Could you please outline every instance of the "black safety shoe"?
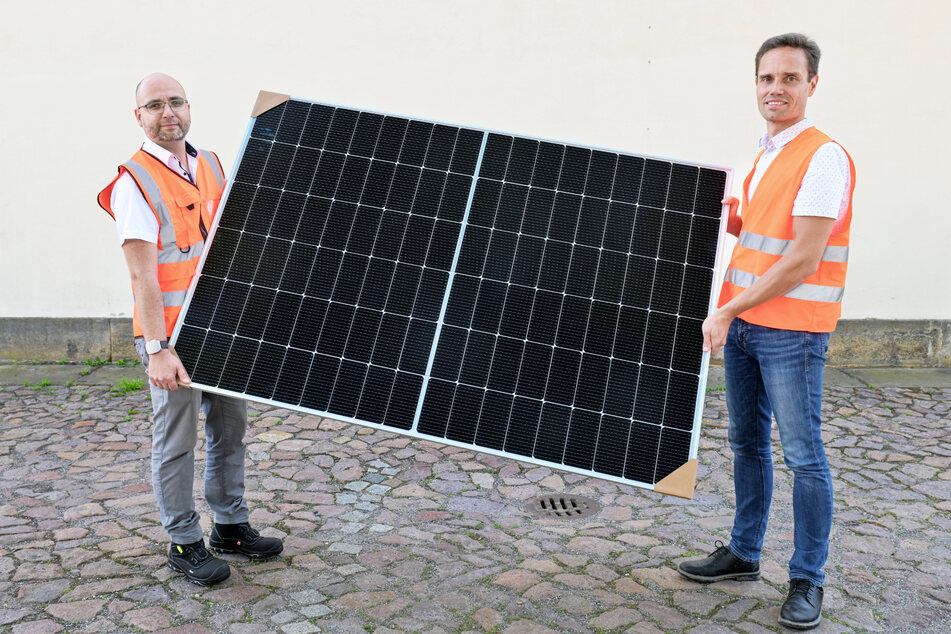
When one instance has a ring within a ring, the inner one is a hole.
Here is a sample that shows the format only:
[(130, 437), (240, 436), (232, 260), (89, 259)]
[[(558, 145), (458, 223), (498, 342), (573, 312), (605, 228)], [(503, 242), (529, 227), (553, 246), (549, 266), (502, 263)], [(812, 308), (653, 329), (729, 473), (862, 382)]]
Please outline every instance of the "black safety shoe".
[(209, 586), (220, 582), (230, 577), (230, 566), (225, 562), (216, 558), (205, 548), (203, 539), (191, 544), (178, 544), (172, 543), (168, 556), (169, 567), (178, 572), (183, 574), (188, 581), (203, 586)]
[(778, 621), (782, 625), (790, 628), (803, 630), (815, 628), (821, 622), (821, 612), (823, 597), (823, 588), (806, 579), (791, 579), (789, 585), (789, 593), (782, 607)]
[(704, 559), (681, 562), (678, 566), (678, 572), (686, 578), (702, 583), (707, 583), (725, 580), (752, 581), (760, 578), (759, 563), (747, 562), (737, 557), (718, 540), (715, 544), (717, 548), (713, 553)]
[(279, 538), (263, 537), (254, 529), (250, 527), (248, 522), (237, 524), (215, 524), (209, 539), (209, 547), (216, 552), (225, 553), (239, 553), (255, 559), (272, 557), (281, 553), (283, 549), (283, 543)]

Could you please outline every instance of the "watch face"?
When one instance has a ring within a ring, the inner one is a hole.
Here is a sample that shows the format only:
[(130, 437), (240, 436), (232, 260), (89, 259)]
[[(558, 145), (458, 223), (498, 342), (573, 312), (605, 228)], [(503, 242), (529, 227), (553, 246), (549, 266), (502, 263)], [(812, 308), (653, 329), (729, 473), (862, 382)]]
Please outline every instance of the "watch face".
[(154, 354), (158, 352), (162, 349), (161, 342), (158, 340), (151, 340), (146, 343), (146, 350), (148, 354)]

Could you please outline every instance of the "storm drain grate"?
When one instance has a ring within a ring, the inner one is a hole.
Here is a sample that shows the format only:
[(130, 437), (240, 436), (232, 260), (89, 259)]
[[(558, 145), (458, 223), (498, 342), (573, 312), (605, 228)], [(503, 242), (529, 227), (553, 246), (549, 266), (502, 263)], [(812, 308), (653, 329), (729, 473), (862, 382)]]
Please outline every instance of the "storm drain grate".
[(591, 516), (600, 511), (600, 504), (593, 499), (582, 496), (566, 495), (554, 495), (548, 494), (535, 497), (526, 503), (525, 510), (535, 518), (560, 519), (578, 519)]

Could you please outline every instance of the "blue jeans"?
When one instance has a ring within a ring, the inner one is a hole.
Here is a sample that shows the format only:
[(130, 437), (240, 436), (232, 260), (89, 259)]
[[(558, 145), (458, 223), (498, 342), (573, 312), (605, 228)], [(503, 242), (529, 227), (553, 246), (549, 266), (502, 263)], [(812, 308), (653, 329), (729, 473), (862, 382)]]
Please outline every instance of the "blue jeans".
[(766, 529), (773, 487), (770, 433), (772, 414), (777, 419), (785, 464), (793, 471), (794, 552), (789, 564), (790, 579), (807, 579), (821, 587), (824, 580), (822, 569), (827, 558), (833, 506), (832, 482), (820, 432), (821, 418), (822, 379), (829, 334), (774, 329), (735, 319), (730, 327), (724, 349), (726, 380), (726, 397), (730, 418), (729, 439), (734, 455), (734, 475), (736, 510), (729, 548), (737, 557), (750, 562), (759, 561)]

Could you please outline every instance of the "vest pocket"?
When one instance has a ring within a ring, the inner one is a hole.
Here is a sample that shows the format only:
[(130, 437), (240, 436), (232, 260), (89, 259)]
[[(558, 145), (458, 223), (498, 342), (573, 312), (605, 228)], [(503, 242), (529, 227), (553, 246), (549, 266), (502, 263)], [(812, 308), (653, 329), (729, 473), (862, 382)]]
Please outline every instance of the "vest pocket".
[[(189, 190), (180, 193), (176, 198), (176, 210), (172, 213), (173, 223), (175, 227), (176, 240), (181, 251), (187, 251), (190, 247), (203, 239), (200, 229), (202, 211), (201, 200), (197, 191)], [(177, 217), (178, 223), (175, 223)]]

